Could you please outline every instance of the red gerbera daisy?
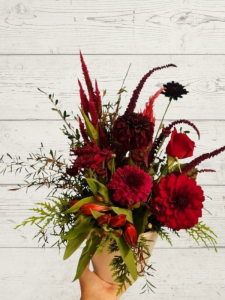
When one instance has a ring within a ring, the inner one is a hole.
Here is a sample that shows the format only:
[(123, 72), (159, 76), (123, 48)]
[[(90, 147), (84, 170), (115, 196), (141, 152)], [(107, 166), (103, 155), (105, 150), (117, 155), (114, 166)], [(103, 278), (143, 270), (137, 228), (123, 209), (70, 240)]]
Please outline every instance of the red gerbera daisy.
[(152, 178), (146, 173), (142, 170), (137, 167), (132, 167), (127, 165), (123, 168), (118, 168), (116, 173), (112, 177), (112, 181), (109, 183), (108, 188), (114, 190), (113, 199), (118, 202), (122, 205), (126, 205), (127, 204), (131, 206), (136, 203), (140, 203), (141, 201), (146, 202), (152, 186)]
[(198, 187), (195, 178), (189, 178), (184, 174), (182, 174), (177, 177), (173, 174), (171, 174), (161, 179), (160, 183), (154, 188), (154, 192), (155, 196), (151, 204), (152, 211), (156, 216), (157, 220), (161, 222), (164, 225), (175, 230), (187, 229), (192, 227), (198, 223), (198, 218), (202, 216), (202, 212), (204, 197), (202, 188), (199, 185)]

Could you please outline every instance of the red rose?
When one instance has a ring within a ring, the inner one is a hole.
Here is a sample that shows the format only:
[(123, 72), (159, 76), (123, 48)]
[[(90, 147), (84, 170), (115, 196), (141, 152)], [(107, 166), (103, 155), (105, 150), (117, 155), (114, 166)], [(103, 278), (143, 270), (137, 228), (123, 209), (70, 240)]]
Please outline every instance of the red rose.
[(182, 174), (177, 177), (173, 174), (171, 174), (161, 179), (160, 183), (154, 188), (154, 192), (155, 196), (151, 203), (151, 209), (153, 213), (160, 222), (164, 225), (175, 230), (187, 229), (192, 227), (198, 223), (198, 218), (202, 216), (202, 212), (204, 197), (202, 188), (196, 184), (196, 180), (193, 178), (189, 178), (184, 174)]
[(176, 127), (175, 129), (174, 127), (169, 144), (167, 145), (166, 152), (169, 155), (173, 157), (177, 157), (177, 158), (181, 159), (193, 156), (193, 152), (195, 145), (195, 144), (186, 134), (182, 133), (177, 133)]

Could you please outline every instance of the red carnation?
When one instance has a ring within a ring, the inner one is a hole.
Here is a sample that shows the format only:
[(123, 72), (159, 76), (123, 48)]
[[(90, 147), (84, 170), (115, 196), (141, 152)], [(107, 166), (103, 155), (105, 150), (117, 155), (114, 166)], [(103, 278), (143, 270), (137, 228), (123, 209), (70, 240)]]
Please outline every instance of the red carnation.
[(164, 225), (175, 230), (186, 229), (193, 227), (194, 225), (198, 223), (198, 218), (202, 216), (202, 212), (204, 197), (202, 188), (199, 185), (198, 187), (195, 178), (189, 178), (184, 174), (182, 174), (177, 177), (173, 174), (171, 174), (161, 179), (160, 183), (154, 188), (154, 192), (155, 196), (151, 204), (152, 211), (156, 216), (157, 220), (161, 222)]
[(123, 168), (118, 168), (116, 172), (112, 177), (112, 181), (109, 183), (108, 188), (114, 190), (115, 190), (113, 197), (114, 201), (120, 202), (121, 205), (125, 205), (127, 204), (131, 206), (136, 203), (140, 203), (141, 201), (146, 202), (152, 186), (152, 178), (146, 173), (142, 170), (137, 167), (132, 167), (127, 165)]
[(113, 130), (113, 134), (116, 140), (124, 146), (126, 150), (140, 149), (144, 147), (147, 147), (150, 142), (152, 142), (153, 131), (154, 129), (154, 124), (149, 121), (149, 116), (144, 116), (140, 113), (127, 113), (122, 116), (118, 117), (114, 124)]
[(195, 144), (186, 134), (182, 133), (177, 133), (176, 127), (175, 129), (174, 127), (169, 144), (167, 145), (166, 152), (169, 155), (173, 157), (177, 157), (177, 158), (181, 159), (193, 156), (193, 152), (195, 145)]

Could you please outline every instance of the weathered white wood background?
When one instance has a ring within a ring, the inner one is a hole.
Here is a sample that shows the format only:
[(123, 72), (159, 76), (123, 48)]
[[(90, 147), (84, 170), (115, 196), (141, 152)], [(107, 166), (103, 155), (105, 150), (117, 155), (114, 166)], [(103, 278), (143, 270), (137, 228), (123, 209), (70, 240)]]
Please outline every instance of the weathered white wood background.
[[(42, 141), (47, 149), (59, 149), (60, 153), (68, 154), (68, 145), (59, 130), (60, 121), (55, 113), (50, 110), (51, 106), (47, 99), (37, 91), (37, 86), (50, 93), (54, 92), (61, 101), (61, 106), (76, 111), (78, 104), (77, 77), (81, 78), (81, 73), (78, 54), (79, 48), (83, 51), (93, 79), (98, 77), (100, 89), (107, 89), (107, 99), (114, 100), (130, 62), (132, 66), (126, 84), (129, 93), (123, 99), (124, 107), (141, 76), (151, 68), (171, 62), (178, 65), (177, 69), (168, 69), (154, 74), (145, 87), (140, 97), (139, 108), (143, 107), (146, 100), (164, 83), (170, 80), (176, 80), (187, 86), (191, 94), (173, 104), (167, 116), (167, 121), (185, 117), (196, 123), (203, 135), (199, 142), (193, 132), (192, 137), (197, 142), (196, 155), (219, 147), (225, 144), (225, 0), (115, 0), (111, 1), (95, 0), (0, 0), (0, 154), (8, 152), (26, 157), (29, 151), (35, 151)], [(36, 202), (42, 200), (47, 194), (47, 190), (24, 192), (9, 192), (8, 189), (23, 181), (21, 177), (8, 174), (0, 180), (0, 300), (36, 300), (79, 299), (78, 283), (71, 283), (77, 263), (78, 253), (66, 262), (62, 262), (62, 253), (58, 254), (58, 250), (51, 248), (41, 249), (33, 238), (36, 229), (27, 227), (14, 232), (13, 227), (29, 215), (28, 209)], [(204, 220), (218, 235), (218, 253), (198, 246), (186, 236), (182, 234), (181, 239), (173, 238), (174, 248), (170, 247), (166, 242), (158, 241), (152, 260), (156, 270), (153, 282), (157, 287), (156, 294), (138, 295), (144, 282), (140, 279), (121, 299), (157, 299), (216, 300), (225, 298), (225, 169), (225, 153), (201, 165), (217, 169), (217, 174), (202, 174), (198, 181), (203, 185), (206, 195), (210, 195), (214, 200), (207, 199), (205, 204), (212, 214), (204, 213)], [(164, 97), (157, 100), (155, 108), (158, 120), (162, 115), (165, 105)]]

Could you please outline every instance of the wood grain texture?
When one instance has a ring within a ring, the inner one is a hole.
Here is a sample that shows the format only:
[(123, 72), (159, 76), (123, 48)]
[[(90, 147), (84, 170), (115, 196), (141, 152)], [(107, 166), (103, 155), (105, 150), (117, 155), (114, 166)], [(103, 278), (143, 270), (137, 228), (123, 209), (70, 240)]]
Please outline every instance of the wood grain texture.
[[(62, 153), (65, 158), (69, 158), (69, 145), (66, 138), (60, 130), (63, 127), (61, 122), (50, 120), (44, 121), (12, 121), (14, 122), (6, 121), (0, 122), (1, 126), (0, 130), (1, 138), (1, 145), (0, 156), (8, 152), (12, 155), (18, 155), (22, 158), (26, 158), (30, 152), (37, 152), (42, 142), (45, 148), (45, 153), (49, 153), (50, 149), (56, 150), (60, 156)], [(190, 137), (196, 142), (195, 155), (196, 157), (204, 153), (212, 151), (223, 146), (224, 142), (223, 138), (225, 129), (225, 121), (217, 121), (209, 120), (203, 121), (199, 120), (194, 122), (201, 132), (201, 138), (199, 141), (193, 129), (186, 125), (181, 125), (177, 126), (178, 130), (181, 127), (186, 130), (190, 130)], [(216, 173), (199, 174), (199, 184), (216, 185), (225, 185), (225, 152), (209, 160), (207, 160), (200, 165), (201, 168), (207, 168), (216, 169)], [(4, 176), (0, 175), (0, 184), (17, 183), (15, 184), (22, 183), (24, 178), (24, 173), (15, 175), (7, 172)], [(191, 159), (184, 159), (183, 164)], [(164, 124), (168, 124), (170, 123), (167, 119)], [(0, 166), (1, 170), (4, 165)], [(76, 126), (75, 120), (74, 125)]]
[[(0, 0), (0, 155), (7, 152), (25, 157), (31, 151), (36, 151), (42, 141), (48, 153), (51, 148), (59, 150), (59, 154), (68, 156), (69, 150), (66, 138), (58, 131), (61, 124), (56, 113), (50, 111), (51, 105), (43, 94), (37, 91), (37, 87), (54, 94), (60, 101), (60, 108), (78, 113), (79, 99), (78, 95), (77, 78), (82, 78), (78, 54), (80, 48), (85, 55), (92, 79), (98, 79), (101, 91), (107, 88), (107, 94), (104, 100), (114, 102), (128, 67), (132, 63), (126, 85), (128, 92), (123, 98), (122, 107), (125, 108), (134, 89), (143, 75), (151, 68), (169, 63), (176, 63), (178, 68), (156, 72), (147, 82), (140, 96), (137, 109), (142, 109), (149, 96), (165, 83), (172, 80), (178, 81), (184, 85), (190, 93), (185, 98), (173, 103), (167, 117), (166, 125), (171, 120), (182, 118), (191, 119), (199, 128), (202, 134), (201, 140), (197, 141), (196, 135), (191, 129), (191, 138), (196, 141), (195, 155), (213, 150), (224, 144), (225, 119), (225, 50), (225, 11), (224, 0), (122, 0), (107, 1), (101, 0), (44, 0)], [(37, 229), (28, 227), (13, 231), (14, 226), (30, 215), (29, 209), (35, 202), (44, 200), (48, 192), (46, 188), (35, 192), (33, 188), (27, 195), (24, 190), (9, 193), (8, 189), (22, 182), (23, 176), (6, 175), (0, 179), (0, 300), (36, 300), (79, 299), (80, 295), (78, 283), (71, 283), (82, 247), (66, 262), (62, 261), (63, 250), (58, 256), (58, 250), (50, 248), (42, 249), (38, 248), (37, 240), (31, 240)], [(225, 276), (225, 237), (224, 233), (225, 207), (225, 153), (202, 164), (202, 168), (216, 168), (217, 173), (200, 174), (198, 181), (202, 185), (206, 195), (211, 196), (214, 200), (206, 199), (205, 206), (213, 215), (203, 211), (204, 220), (218, 235), (219, 253), (199, 247), (182, 232), (180, 239), (172, 235), (173, 249), (164, 241), (158, 240), (152, 259), (153, 265), (157, 270), (152, 281), (157, 287), (156, 294), (139, 294), (144, 283), (140, 278), (120, 300), (152, 299), (171, 300), (219, 300), (225, 298), (224, 280)], [(156, 101), (155, 108), (156, 118), (160, 120), (167, 102), (162, 96)]]
[[(218, 253), (204, 249), (176, 249), (171, 250), (165, 249), (154, 249), (151, 261), (155, 269), (154, 276), (150, 280), (157, 288), (154, 293), (140, 295), (140, 291), (144, 284), (144, 280), (141, 278), (120, 298), (123, 300), (149, 299), (157, 300), (158, 299), (164, 300), (173, 299), (178, 300), (183, 299), (214, 300), (218, 300), (222, 299), (225, 291), (224, 283), (225, 271), (224, 265), (225, 261), (225, 249), (220, 249)], [(0, 297), (5, 300), (18, 299), (40, 300), (79, 299), (80, 295), (78, 282), (72, 283), (81, 249), (67, 261), (62, 260), (62, 252), (59, 256), (58, 249), (0, 249), (1, 272), (0, 281)]]
[(73, 0), (58, 1), (54, 0), (41, 1), (35, 0), (19, 0), (2, 0), (0, 7), (0, 54), (75, 54), (81, 47), (85, 53), (108, 54), (184, 54), (223, 54), (225, 42), (222, 37), (225, 33), (224, 3), (222, 0), (204, 1), (204, 6), (201, 0), (194, 1), (190, 0), (171, 0), (149, 1), (126, 0), (122, 1), (118, 0), (113, 1)]
[[(43, 188), (36, 191), (33, 187), (27, 194), (25, 190), (15, 191), (8, 191), (16, 186), (8, 185), (10, 186), (0, 186), (0, 248), (5, 247), (9, 248), (16, 247), (41, 247), (43, 243), (38, 244), (38, 239), (33, 239), (34, 235), (38, 232), (38, 227), (32, 226), (21, 227), (15, 231), (13, 228), (25, 219), (34, 214), (35, 213), (29, 210), (29, 209), (34, 207), (34, 203), (45, 201), (49, 191), (47, 188)], [(225, 217), (225, 197), (224, 186), (204, 186), (203, 188), (206, 198), (204, 205), (209, 212), (203, 209), (203, 216), (202, 220), (218, 235), (217, 242), (218, 247), (225, 247), (224, 223)], [(199, 247), (182, 229), (180, 232), (180, 239), (175, 235), (171, 234), (173, 247), (178, 248), (186, 248)], [(161, 241), (159, 237), (155, 248), (163, 248), (173, 249), (166, 241)], [(55, 238), (51, 237), (46, 247), (50, 247), (56, 242)], [(208, 198), (209, 195), (212, 199)], [(204, 246), (202, 243), (200, 246)]]
[[(136, 56), (132, 55), (120, 56), (97, 56), (89, 55), (85, 57), (92, 79), (97, 79), (101, 90), (106, 89), (107, 93), (104, 99), (106, 103), (110, 101), (114, 103), (129, 65), (131, 63), (131, 68), (125, 83), (128, 92), (123, 95), (122, 106), (125, 110), (133, 91), (142, 77), (149, 69), (170, 63), (175, 63), (179, 67), (166, 69), (154, 73), (147, 81), (140, 96), (137, 106), (138, 110), (143, 108), (149, 97), (157, 91), (164, 84), (172, 80), (178, 81), (187, 87), (189, 94), (182, 99), (174, 102), (168, 113), (167, 118), (172, 119), (180, 118), (182, 112), (182, 118), (193, 119), (224, 119), (225, 103), (225, 56), (189, 56), (185, 57), (173, 55), (155, 56)], [(60, 99), (60, 107), (69, 111), (73, 110), (77, 112), (80, 104), (77, 77), (84, 81), (78, 56), (25, 56), (0, 56), (0, 96), (1, 110), (0, 119), (58, 119), (57, 114), (50, 111), (51, 105), (46, 96), (38, 91), (37, 86), (48, 93), (54, 93), (56, 98)], [(160, 96), (155, 103), (155, 114), (157, 118), (161, 118), (168, 100), (164, 96)]]

